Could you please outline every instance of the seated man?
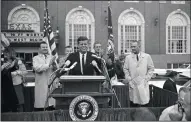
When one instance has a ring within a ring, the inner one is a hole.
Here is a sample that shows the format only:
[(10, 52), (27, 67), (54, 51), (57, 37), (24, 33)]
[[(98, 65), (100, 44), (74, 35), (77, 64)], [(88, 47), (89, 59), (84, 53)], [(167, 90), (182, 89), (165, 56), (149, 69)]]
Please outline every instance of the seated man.
[[(160, 117), (159, 116), (159, 121), (162, 121), (167, 120), (171, 121), (171, 119), (169, 115), (169, 114), (176, 113), (179, 111), (181, 111), (181, 104), (183, 100), (185, 95), (189, 90), (190, 89), (186, 87), (182, 87), (181, 89), (180, 87), (178, 99), (178, 103), (169, 107), (164, 110), (163, 111)], [(184, 113), (182, 121), (183, 120), (185, 120), (185, 115)]]
[(88, 38), (83, 36), (82, 36), (78, 38), (77, 41), (79, 49), (79, 51), (75, 53), (70, 54), (66, 60), (66, 63), (68, 60), (69, 64), (68, 67), (72, 68), (71, 69), (69, 72), (69, 75), (94, 75), (94, 74), (96, 70), (97, 74), (99, 74), (98, 67), (99, 69), (98, 63), (100, 64), (97, 59), (92, 56), (93, 53), (89, 51), (88, 50)]
[(177, 93), (177, 90), (175, 81), (178, 77), (179, 75), (178, 76), (179, 72), (171, 71), (166, 75), (170, 78), (166, 80), (163, 86), (163, 89), (165, 89), (172, 92)]

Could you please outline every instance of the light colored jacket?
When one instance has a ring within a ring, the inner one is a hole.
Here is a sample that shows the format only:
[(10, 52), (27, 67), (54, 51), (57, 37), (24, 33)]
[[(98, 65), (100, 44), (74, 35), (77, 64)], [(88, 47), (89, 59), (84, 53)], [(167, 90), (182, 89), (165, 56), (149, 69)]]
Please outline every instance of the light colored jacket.
[(142, 52), (140, 52), (139, 60), (138, 62), (135, 54), (133, 54), (133, 53), (127, 56), (126, 57), (124, 65), (124, 69), (125, 77), (129, 83), (129, 94), (130, 100), (134, 103), (143, 105), (149, 103), (150, 97), (149, 86), (148, 82), (151, 78), (153, 74), (154, 70), (154, 67), (153, 62), (150, 55)]
[(18, 60), (19, 69), (11, 73), (12, 75), (13, 85), (19, 85), (24, 82), (24, 76), (28, 73), (25, 66), (22, 62), (21, 60)]
[(34, 57), (33, 58), (33, 68), (35, 71), (35, 100), (34, 107), (37, 108), (44, 108), (46, 103), (47, 108), (47, 105), (50, 105), (48, 106), (55, 105), (55, 99), (53, 98), (51, 98), (47, 101), (49, 101), (48, 104), (46, 102), (48, 93), (48, 85), (50, 84), (49, 82), (49, 78), (50, 76), (53, 72), (53, 68), (51, 65), (49, 68), (49, 63), (51, 59), (51, 56), (49, 55), (48, 54), (46, 59), (45, 60), (45, 56), (41, 54), (38, 55)]

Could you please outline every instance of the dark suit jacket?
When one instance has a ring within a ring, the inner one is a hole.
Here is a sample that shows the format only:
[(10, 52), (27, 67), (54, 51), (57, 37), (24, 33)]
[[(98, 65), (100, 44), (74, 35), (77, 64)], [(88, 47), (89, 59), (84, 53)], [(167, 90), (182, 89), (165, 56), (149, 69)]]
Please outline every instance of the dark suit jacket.
[(163, 89), (165, 89), (175, 93), (177, 93), (176, 83), (171, 80), (172, 79), (167, 79), (164, 84), (163, 87)]
[[(11, 73), (12, 72), (18, 69), (18, 68), (15, 64), (12, 68), (8, 69), (3, 69), (1, 72), (1, 99), (2, 97), (1, 102), (2, 105), (3, 103), (3, 107), (6, 108), (6, 113), (8, 109), (9, 109), (13, 110), (16, 106), (18, 103), (17, 95), (16, 94), (13, 84)], [(2, 111), (4, 111), (3, 109)]]
[(70, 69), (69, 75), (94, 75), (95, 72), (99, 73), (98, 72), (94, 66), (93, 67), (92, 62), (94, 59), (97, 63), (99, 68), (101, 66), (99, 65), (100, 63), (97, 59), (91, 56), (93, 54), (95, 53), (93, 53), (88, 51), (87, 53), (86, 60), (86, 65), (85, 63), (83, 70), (84, 68), (83, 72), (84, 70), (84, 74), (81, 73), (80, 59), (79, 52), (74, 53), (70, 54), (66, 60), (66, 61), (69, 60), (71, 61), (70, 65), (67, 67), (69, 67), (75, 63), (76, 61), (77, 63), (77, 64), (71, 71)]

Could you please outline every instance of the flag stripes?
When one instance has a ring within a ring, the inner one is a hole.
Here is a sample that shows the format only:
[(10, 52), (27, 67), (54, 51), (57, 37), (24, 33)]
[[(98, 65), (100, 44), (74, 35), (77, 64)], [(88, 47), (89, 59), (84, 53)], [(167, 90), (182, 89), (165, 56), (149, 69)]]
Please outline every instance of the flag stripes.
[(44, 31), (43, 29), (44, 33), (44, 39), (43, 37), (44, 41), (48, 44), (49, 49), (49, 53), (54, 56), (56, 56), (56, 61), (58, 58), (58, 54), (56, 48), (56, 44), (54, 38), (54, 33), (53, 33), (50, 21), (50, 17), (48, 12), (47, 1), (45, 1), (45, 6), (44, 21)]
[(109, 57), (110, 57), (113, 62), (114, 62), (114, 57), (115, 59), (114, 54), (114, 44), (113, 33), (112, 18), (111, 10), (110, 6), (110, 2), (109, 1), (108, 10), (108, 38), (107, 53)]

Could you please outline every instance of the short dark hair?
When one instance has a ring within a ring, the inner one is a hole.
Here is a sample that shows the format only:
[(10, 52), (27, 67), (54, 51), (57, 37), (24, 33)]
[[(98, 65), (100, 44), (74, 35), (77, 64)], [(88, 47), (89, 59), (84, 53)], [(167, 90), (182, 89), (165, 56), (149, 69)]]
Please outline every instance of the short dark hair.
[(80, 41), (88, 40), (89, 39), (85, 36), (81, 36), (77, 39), (78, 45)]
[(167, 70), (166, 76), (169, 77), (173, 77), (177, 76), (180, 72), (173, 71), (169, 70)]
[(94, 48), (96, 44), (101, 44), (102, 46), (101, 42), (97, 42), (99, 41), (95, 42), (94, 43)]
[(64, 48), (73, 48), (71, 46), (67, 46)]
[(48, 44), (44, 41), (43, 41), (39, 43), (39, 48), (41, 45), (42, 44)]
[(137, 43), (140, 48), (141, 44), (141, 41), (133, 40), (135, 41), (131, 41), (131, 43)]
[(10, 57), (11, 58), (16, 58), (16, 54), (15, 50), (11, 47), (7, 47), (6, 49), (5, 47), (4, 54), (5, 56), (7, 53)]

